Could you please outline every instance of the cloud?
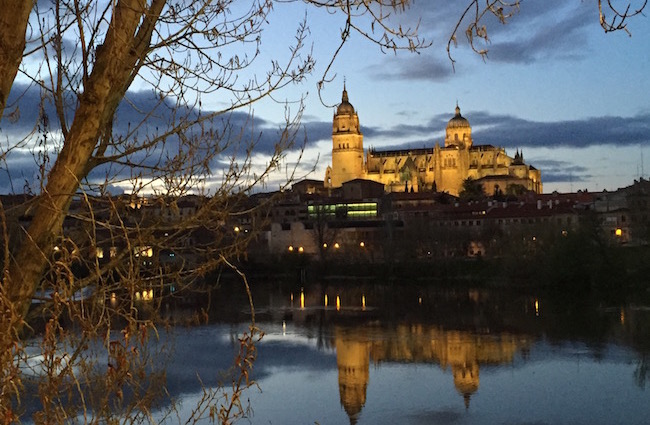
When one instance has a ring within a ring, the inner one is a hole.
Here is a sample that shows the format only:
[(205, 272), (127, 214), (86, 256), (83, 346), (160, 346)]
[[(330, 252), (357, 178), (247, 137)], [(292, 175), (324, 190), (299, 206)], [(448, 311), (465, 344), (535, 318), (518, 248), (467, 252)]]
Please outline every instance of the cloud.
[[(593, 16), (592, 10), (584, 5), (576, 5), (573, 9), (569, 10), (556, 9), (553, 14), (549, 13), (520, 21), (510, 34), (499, 30), (492, 43), (488, 47), (490, 60), (497, 62), (516, 63), (523, 63), (528, 64), (551, 58), (562, 59), (576, 59), (584, 57), (587, 44), (587, 30), (596, 20), (598, 16)], [(512, 28), (505, 27), (501, 29), (507, 30)]]
[(428, 54), (423, 54), (419, 55), (408, 55), (392, 56), (388, 58), (379, 66), (375, 65), (367, 68), (367, 72), (371, 75), (380, 80), (396, 80), (429, 81), (438, 82), (448, 80), (454, 73), (451, 62), (445, 57), (444, 59), (438, 59)]
[(583, 166), (573, 164), (567, 161), (552, 159), (536, 159), (534, 166), (543, 171), (542, 179), (544, 183), (562, 183), (566, 182), (577, 183), (589, 181), (593, 177), (590, 173), (589, 169)]
[[(486, 27), (490, 42), (486, 44), (480, 40), (475, 40), (477, 50), (484, 48), (488, 50), (488, 59), (493, 62), (518, 63), (529, 64), (551, 58), (574, 59), (583, 57), (587, 41), (587, 34), (591, 28), (598, 28), (598, 9), (592, 2), (568, 2), (561, 0), (546, 0), (537, 2), (523, 2), (504, 25), (496, 17), (489, 13), (483, 16), (481, 23)], [(427, 2), (416, 2), (406, 12), (407, 19), (413, 25), (419, 21), (420, 33), (438, 48), (445, 47), (470, 0), (456, 2), (437, 2), (434, 8)], [(456, 36), (457, 47), (452, 47), (452, 56), (468, 47), (468, 43), (465, 32), (474, 16), (472, 7), (465, 19), (459, 24)]]
[[(114, 139), (122, 138), (130, 143), (141, 143), (146, 140), (167, 134), (164, 141), (154, 148), (133, 153), (128, 156), (129, 162), (144, 168), (105, 165), (95, 168), (88, 176), (91, 181), (102, 182), (108, 176), (112, 179), (127, 179), (166, 159), (178, 154), (180, 145), (177, 133), (169, 130), (185, 125), (184, 137), (205, 137), (207, 133), (213, 136), (201, 142), (197, 155), (207, 158), (213, 151), (223, 150), (206, 167), (220, 169), (219, 162), (234, 156), (239, 161), (243, 161), (252, 145), (254, 153), (270, 156), (276, 151), (278, 145), (286, 145), (283, 123), (274, 123), (255, 116), (247, 111), (236, 110), (217, 115), (198, 124), (192, 124), (202, 117), (211, 116), (215, 111), (202, 111), (178, 104), (174, 98), (162, 98), (152, 91), (129, 91), (116, 113), (112, 131)], [(50, 145), (52, 164), (58, 148), (55, 135), (61, 132), (58, 117), (51, 97), (37, 86), (15, 82), (8, 101), (8, 107), (0, 124), (0, 154), (6, 153), (8, 149), (22, 143), (24, 148), (14, 149), (6, 155), (6, 171), (0, 174), (0, 191), (22, 191), (25, 181), (33, 186), (39, 168), (31, 153), (39, 151), (37, 140), (45, 134), (55, 143)], [(331, 123), (311, 122), (305, 126), (295, 129), (295, 145), (289, 147), (289, 151), (300, 148), (305, 137), (309, 140), (328, 139), (331, 135)], [(68, 127), (74, 115), (74, 108), (69, 106), (63, 109)], [(76, 99), (72, 93), (65, 93), (66, 103), (74, 106)], [(114, 154), (125, 147), (123, 142), (106, 154)]]
[(506, 116), (492, 117), (491, 124), (488, 122), (489, 114), (485, 113), (482, 115), (477, 113), (478, 123), (486, 126), (473, 132), (474, 143), (514, 148), (519, 147), (563, 147), (584, 148), (597, 145), (613, 145), (624, 146), (640, 144), (645, 145), (650, 144), (650, 114), (646, 113), (631, 117), (621, 117), (609, 116), (597, 117), (580, 120), (572, 120), (552, 122), (536, 122)]

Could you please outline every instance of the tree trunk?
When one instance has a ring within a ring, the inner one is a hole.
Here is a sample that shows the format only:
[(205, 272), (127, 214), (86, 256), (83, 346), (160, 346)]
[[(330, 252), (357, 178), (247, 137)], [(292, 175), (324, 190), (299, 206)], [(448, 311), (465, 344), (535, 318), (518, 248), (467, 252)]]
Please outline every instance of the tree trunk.
[(0, 0), (0, 119), (2, 118), (5, 106), (12, 86), (22, 59), (26, 41), (26, 30), (33, 2), (26, 0)]
[[(117, 3), (103, 46), (97, 49), (95, 64), (86, 84), (85, 91), (80, 97), (74, 120), (53, 168), (49, 173), (46, 186), (37, 203), (27, 236), (9, 266), (7, 294), (17, 316), (25, 317), (31, 300), (49, 261), (50, 255), (61, 232), (63, 222), (73, 196), (90, 169), (89, 164), (101, 133), (110, 122), (117, 107), (132, 80), (132, 74), (137, 72), (136, 65), (148, 46), (153, 29), (151, 12), (154, 22), (165, 1), (154, 1), (155, 10), (148, 10), (145, 0), (122, 0)], [(145, 13), (150, 18), (144, 20), (143, 26), (148, 34), (135, 33)]]

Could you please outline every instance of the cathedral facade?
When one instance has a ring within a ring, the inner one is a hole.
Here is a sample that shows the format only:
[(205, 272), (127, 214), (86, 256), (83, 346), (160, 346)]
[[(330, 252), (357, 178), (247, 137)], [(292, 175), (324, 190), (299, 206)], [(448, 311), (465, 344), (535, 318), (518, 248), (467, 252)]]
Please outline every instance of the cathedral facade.
[(513, 158), (507, 155), (504, 148), (487, 145), (473, 145), (471, 125), (462, 115), (457, 105), (454, 117), (448, 121), (443, 147), (437, 141), (434, 147), (417, 149), (391, 150), (382, 150), (371, 149), (364, 153), (363, 138), (357, 113), (349, 100), (347, 91), (344, 85), (341, 103), (338, 106), (333, 118), (332, 147), (332, 164), (327, 168), (324, 183), (325, 188), (338, 188), (345, 182), (356, 179), (365, 179), (382, 183), (386, 192), (421, 191), (431, 191), (446, 192), (457, 196), (461, 191), (465, 180), (469, 178), (482, 184), (484, 192), (489, 195), (500, 192), (505, 193), (524, 190), (542, 193), (541, 172), (524, 162), (522, 153), (518, 151)]

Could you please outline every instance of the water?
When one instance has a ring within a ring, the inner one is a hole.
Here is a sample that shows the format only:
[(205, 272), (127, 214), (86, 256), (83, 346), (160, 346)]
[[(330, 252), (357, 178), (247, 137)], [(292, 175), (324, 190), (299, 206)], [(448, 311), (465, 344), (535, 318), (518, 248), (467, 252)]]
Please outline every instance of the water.
[[(266, 334), (258, 346), (259, 352), (253, 375), (259, 386), (245, 392), (253, 411), (245, 421), (254, 424), (493, 424), (648, 424), (650, 416), (649, 362), (650, 356), (650, 312), (642, 298), (607, 300), (577, 296), (531, 294), (523, 292), (465, 289), (439, 289), (405, 285), (357, 285), (348, 283), (319, 285), (303, 289), (274, 286), (258, 287), (255, 296), (258, 325)], [(229, 366), (238, 333), (246, 328), (245, 304), (235, 289), (221, 291), (214, 310), (230, 322), (219, 321), (205, 326), (176, 331), (176, 354), (168, 370), (170, 392), (182, 401), (181, 413), (189, 411), (201, 394), (196, 378), (198, 372), (206, 385), (216, 385), (218, 371)]]

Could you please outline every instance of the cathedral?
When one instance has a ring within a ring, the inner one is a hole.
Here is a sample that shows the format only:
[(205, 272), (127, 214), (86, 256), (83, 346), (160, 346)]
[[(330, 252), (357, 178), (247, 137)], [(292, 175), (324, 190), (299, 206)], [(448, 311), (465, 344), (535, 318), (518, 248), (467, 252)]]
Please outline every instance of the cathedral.
[(489, 194), (516, 192), (524, 190), (542, 194), (541, 172), (523, 161), (523, 154), (518, 151), (513, 158), (507, 155), (504, 148), (487, 145), (473, 145), (470, 122), (461, 115), (460, 108), (456, 106), (455, 116), (448, 121), (443, 147), (438, 142), (431, 148), (393, 150), (381, 150), (371, 149), (364, 153), (363, 138), (357, 113), (349, 100), (347, 91), (344, 84), (341, 102), (338, 106), (333, 118), (332, 146), (332, 164), (327, 168), (324, 183), (325, 188), (339, 188), (346, 182), (357, 179), (371, 180), (383, 184), (385, 192), (408, 192), (429, 191), (445, 192), (458, 196), (462, 189), (464, 180), (469, 178), (483, 185), (484, 193)]

